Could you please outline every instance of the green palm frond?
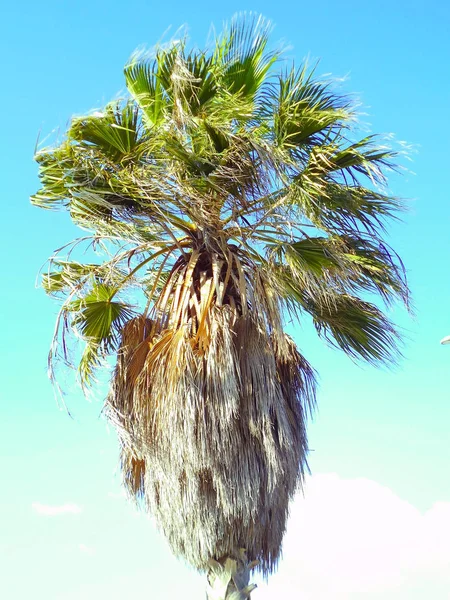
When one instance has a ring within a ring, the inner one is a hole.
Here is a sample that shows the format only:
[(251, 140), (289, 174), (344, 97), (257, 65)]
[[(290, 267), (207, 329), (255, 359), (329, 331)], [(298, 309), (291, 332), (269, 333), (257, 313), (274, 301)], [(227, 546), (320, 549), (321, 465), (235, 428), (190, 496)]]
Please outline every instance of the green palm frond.
[(132, 102), (125, 103), (122, 107), (120, 102), (114, 102), (107, 105), (104, 110), (84, 117), (75, 118), (72, 122), (69, 135), (71, 139), (93, 151), (99, 151), (104, 159), (114, 162), (124, 161), (132, 153), (131, 157), (134, 161), (139, 154), (139, 146), (142, 142), (138, 118), (139, 114), (136, 106)]
[(327, 303), (319, 302), (315, 299), (308, 296), (304, 304), (305, 309), (313, 316), (315, 325), (318, 333), (331, 343), (343, 350), (354, 359), (362, 358), (371, 363), (390, 362), (396, 359), (398, 350), (399, 335), (392, 323), (376, 306), (352, 296), (342, 294), (338, 296), (333, 294)]
[(319, 278), (323, 277), (339, 268), (343, 267), (342, 261), (343, 257), (339, 255), (339, 248), (327, 237), (308, 237), (295, 242), (285, 242), (278, 245), (271, 249), (271, 254), (276, 254), (278, 259), (285, 262), (292, 270), (300, 275), (305, 274), (309, 274), (315, 277)]
[(379, 294), (383, 301), (388, 305), (397, 300), (403, 302), (405, 306), (409, 307), (410, 302), (406, 271), (402, 261), (396, 252), (385, 243), (380, 242), (374, 243), (367, 238), (355, 236), (351, 237), (345, 236), (341, 239), (344, 246), (346, 263), (353, 286), (354, 291), (365, 290)]
[(349, 174), (353, 181), (358, 181), (358, 175), (366, 176), (374, 184), (380, 183), (385, 184), (385, 178), (382, 168), (391, 166), (396, 154), (385, 147), (378, 145), (375, 136), (369, 136), (355, 143), (340, 149), (336, 152), (334, 152), (330, 160), (333, 171)]
[[(270, 68), (276, 62), (278, 54), (274, 52), (267, 52), (271, 24), (259, 15), (253, 15), (248, 22), (238, 18), (234, 19), (225, 35), (227, 41), (224, 59), (226, 66), (223, 77), (225, 86), (232, 95), (241, 95), (245, 97), (253, 98), (261, 89)], [(219, 41), (219, 45), (224, 46), (223, 42)]]
[(402, 207), (402, 203), (399, 199), (360, 185), (345, 185), (331, 180), (318, 178), (316, 173), (306, 169), (301, 177), (291, 185), (286, 196), (288, 201), (297, 206), (304, 216), (318, 228), (329, 233), (337, 231), (351, 235), (354, 233), (359, 234), (362, 230), (375, 235), (384, 230), (385, 222), (397, 218), (396, 214)]
[(142, 112), (142, 117), (146, 127), (151, 128), (159, 125), (162, 121), (164, 114), (164, 110), (167, 104), (167, 96), (165, 92), (161, 81), (158, 75), (158, 64), (153, 61), (149, 62), (136, 55), (131, 60), (124, 70), (125, 79), (127, 87), (130, 93)]
[(331, 92), (329, 83), (313, 80), (314, 70), (309, 71), (305, 65), (298, 70), (292, 69), (288, 72), (279, 76), (279, 83), (272, 93), (272, 102), (275, 108), (274, 115), (274, 135), (276, 144), (282, 147), (288, 148), (290, 152), (306, 154), (306, 148), (325, 143), (327, 139), (334, 136), (335, 128), (341, 129), (352, 118), (349, 101)]
[(326, 295), (329, 288), (357, 292), (366, 291), (378, 293), (387, 304), (399, 299), (408, 305), (409, 295), (404, 266), (398, 255), (385, 244), (374, 245), (367, 237), (357, 236), (336, 235), (329, 237), (307, 237), (294, 242), (286, 242), (268, 245), (269, 260), (275, 260), (275, 272), (282, 265), (287, 265), (298, 286), (306, 288), (311, 287), (318, 289), (323, 287)]
[(352, 290), (352, 283), (341, 279), (334, 279), (330, 277), (328, 286), (323, 280), (319, 282), (314, 278), (302, 277), (301, 281), (293, 275), (291, 269), (280, 269), (276, 275), (277, 288), (287, 305), (296, 315), (304, 311), (312, 316), (317, 332), (332, 345), (341, 349), (353, 359), (363, 359), (372, 364), (383, 363), (391, 365), (397, 361), (400, 335), (396, 328), (380, 309), (374, 305), (346, 292), (346, 288)]
[(64, 142), (57, 148), (45, 149), (39, 152), (34, 156), (39, 165), (39, 174), (41, 183), (41, 187), (36, 194), (31, 196), (31, 200), (33, 204), (42, 208), (50, 209), (63, 207), (67, 205), (68, 187), (70, 184), (66, 179), (65, 175), (73, 166), (73, 159), (74, 151), (70, 143)]
[(65, 312), (71, 315), (70, 327), (78, 332), (86, 343), (86, 347), (80, 360), (79, 371), (81, 383), (83, 387), (89, 386), (95, 381), (94, 376), (95, 370), (102, 366), (103, 360), (117, 350), (120, 339), (121, 332), (124, 326), (135, 314), (134, 310), (127, 304), (117, 301), (112, 301), (117, 289), (107, 285), (95, 283), (86, 295), (69, 303), (65, 308)]
[(78, 300), (72, 302), (68, 307), (69, 311), (76, 314), (76, 316), (72, 323), (86, 340), (90, 340), (103, 346), (106, 351), (112, 350), (117, 342), (117, 337), (126, 321), (133, 315), (133, 311), (125, 304), (112, 300), (115, 292), (115, 288), (102, 284), (95, 284), (89, 294)]
[(190, 76), (187, 79), (183, 95), (185, 102), (188, 106), (192, 115), (197, 116), (202, 111), (207, 110), (207, 105), (215, 99), (219, 91), (219, 81), (222, 74), (222, 70), (220, 66), (215, 64), (212, 56), (202, 53), (191, 51), (186, 58), (186, 69)]

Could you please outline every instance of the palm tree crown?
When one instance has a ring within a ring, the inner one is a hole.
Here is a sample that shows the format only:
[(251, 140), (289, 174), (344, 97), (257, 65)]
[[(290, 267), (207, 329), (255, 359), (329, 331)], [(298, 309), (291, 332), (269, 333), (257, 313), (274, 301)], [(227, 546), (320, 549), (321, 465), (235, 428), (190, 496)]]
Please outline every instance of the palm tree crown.
[[(384, 191), (384, 172), (395, 156), (372, 136), (354, 140), (355, 114), (349, 99), (338, 95), (304, 66), (287, 69), (278, 52), (268, 51), (268, 25), (262, 18), (244, 22), (237, 19), (218, 37), (209, 51), (189, 50), (184, 39), (161, 49), (151, 58), (136, 54), (124, 70), (129, 98), (108, 104), (104, 110), (73, 119), (62, 143), (37, 153), (42, 187), (31, 200), (41, 208), (66, 208), (76, 224), (90, 232), (51, 258), (42, 282), (47, 292), (61, 298), (62, 304), (50, 357), (51, 377), (58, 358), (78, 366), (81, 385), (87, 390), (109, 355), (117, 357), (105, 411), (118, 431), (124, 480), (130, 495), (145, 502), (175, 551), (200, 570), (245, 550), (265, 574), (273, 569), (279, 556), (290, 500), (303, 479), (307, 457), (306, 418), (314, 406), (315, 373), (283, 329), (283, 318), (311, 314), (317, 333), (352, 357), (375, 363), (395, 360), (398, 332), (382, 310), (367, 298), (381, 297), (386, 305), (397, 299), (407, 303), (408, 290), (401, 261), (384, 240), (384, 225), (402, 206)], [(84, 244), (104, 253), (102, 261), (81, 263), (73, 258)], [(82, 355), (70, 348), (70, 333), (84, 342)]]

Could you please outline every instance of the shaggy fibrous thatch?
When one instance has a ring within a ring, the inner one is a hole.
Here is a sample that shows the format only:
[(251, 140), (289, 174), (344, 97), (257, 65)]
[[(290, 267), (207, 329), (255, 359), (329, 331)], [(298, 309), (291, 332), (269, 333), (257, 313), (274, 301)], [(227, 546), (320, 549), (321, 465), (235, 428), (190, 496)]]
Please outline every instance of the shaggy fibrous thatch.
[(259, 273), (243, 265), (236, 253), (229, 251), (227, 260), (211, 260), (207, 252), (196, 252), (176, 263), (151, 319), (141, 316), (129, 322), (124, 329), (114, 380), (107, 404), (107, 415), (118, 431), (122, 447), (122, 465), (126, 487), (132, 496), (143, 499), (177, 555), (181, 555), (198, 568), (207, 568), (211, 557), (233, 556), (237, 549), (245, 547), (250, 560), (257, 559), (263, 572), (271, 572), (279, 557), (290, 501), (301, 481), (307, 456), (306, 417), (314, 402), (314, 373), (289, 337), (272, 324), (280, 322), (276, 300), (269, 296)]

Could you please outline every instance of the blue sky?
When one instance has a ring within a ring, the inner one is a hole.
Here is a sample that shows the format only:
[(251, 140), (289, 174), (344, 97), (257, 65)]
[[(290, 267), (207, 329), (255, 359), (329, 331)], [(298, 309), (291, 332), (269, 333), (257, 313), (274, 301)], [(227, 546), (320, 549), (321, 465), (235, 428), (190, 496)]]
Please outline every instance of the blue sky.
[(46, 374), (46, 359), (57, 306), (33, 285), (40, 266), (52, 251), (77, 235), (67, 216), (31, 208), (28, 198), (38, 187), (37, 169), (32, 157), (36, 141), (57, 129), (64, 130), (70, 116), (101, 106), (123, 90), (122, 67), (135, 48), (170, 38), (185, 23), (193, 41), (203, 46), (212, 22), (217, 28), (236, 11), (253, 9), (274, 21), (273, 41), (282, 40), (289, 58), (319, 60), (318, 72), (342, 79), (342, 92), (355, 92), (361, 101), (362, 121), (371, 132), (390, 134), (413, 147), (405, 173), (391, 177), (391, 191), (410, 200), (408, 214), (390, 230), (390, 240), (402, 256), (407, 267), (416, 310), (415, 320), (397, 309), (393, 315), (407, 333), (403, 361), (393, 372), (358, 366), (317, 340), (305, 323), (291, 330), (296, 340), (320, 374), (319, 410), (310, 428), (312, 478), (308, 479), (304, 497), (295, 500), (280, 573), (254, 593), (255, 600), (286, 596), (303, 600), (414, 599), (448, 600), (450, 585), (449, 371), (450, 348), (439, 346), (439, 340), (450, 333), (448, 143), (450, 92), (450, 9), (445, 1), (380, 2), (250, 3), (170, 3), (48, 0), (44, 3), (24, 2), (3, 8), (1, 46), (4, 119), (2, 128), (3, 264), (1, 300), (2, 361), (0, 460), (3, 486), (0, 519), (0, 595), (11, 600), (113, 600), (140, 596), (160, 600), (172, 597), (197, 598), (202, 594), (203, 580), (172, 557), (150, 521), (127, 504), (121, 494), (115, 437), (99, 417), (101, 402), (87, 403), (73, 384), (68, 400), (75, 419), (58, 410)]

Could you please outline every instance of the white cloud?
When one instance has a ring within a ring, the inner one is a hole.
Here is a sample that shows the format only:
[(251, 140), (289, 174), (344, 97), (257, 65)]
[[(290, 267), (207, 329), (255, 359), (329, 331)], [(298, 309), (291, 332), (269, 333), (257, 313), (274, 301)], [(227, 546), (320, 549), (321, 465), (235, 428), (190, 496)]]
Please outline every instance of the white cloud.
[(78, 548), (80, 551), (81, 552), (90, 556), (94, 555), (95, 551), (94, 548), (91, 547), (83, 543), (79, 543), (81, 544), (78, 544)]
[(32, 510), (36, 513), (43, 516), (55, 516), (69, 514), (78, 514), (82, 512), (82, 508), (78, 505), (73, 503), (68, 503), (61, 505), (48, 505), (35, 502), (36, 503), (32, 503)]
[[(308, 477), (304, 498), (300, 495), (293, 504), (284, 545), (284, 555), (277, 574), (270, 577), (267, 585), (257, 580), (258, 588), (252, 595), (252, 600), (271, 600), (278, 598), (297, 600), (450, 600), (450, 502), (437, 502), (423, 513), (388, 488), (368, 479), (344, 479), (332, 473)], [(66, 600), (105, 598), (118, 599), (140, 586), (154, 567), (158, 572), (173, 573), (176, 568), (185, 591), (185, 597), (194, 599), (203, 593), (204, 578), (195, 576), (180, 563), (175, 566), (162, 540), (144, 526), (136, 527), (130, 519), (132, 512), (121, 510), (115, 514), (119, 523), (126, 519), (126, 531), (132, 530), (134, 534), (124, 538), (123, 530), (119, 528), (112, 538), (99, 528), (95, 548), (89, 545), (90, 529), (82, 533), (78, 528), (76, 542), (69, 545), (77, 550), (83, 568), (91, 568), (94, 560), (100, 573), (110, 573), (112, 555), (117, 556), (117, 548), (124, 546), (124, 541), (135, 540), (136, 560), (131, 560), (125, 572), (116, 572), (112, 581), (99, 574), (99, 579), (79, 589), (77, 583), (60, 597)], [(41, 515), (79, 513), (82, 509), (75, 504), (48, 506), (35, 503), (32, 508)], [(153, 568), (141, 565), (153, 551), (158, 558)], [(154, 600), (167, 598), (167, 588), (154, 589)], [(178, 591), (174, 582), (169, 595), (177, 597)], [(120, 503), (111, 501), (110, 512)]]
[(304, 497), (298, 497), (293, 504), (284, 545), (284, 555), (278, 574), (270, 578), (268, 587), (260, 583), (257, 600), (263, 600), (275, 597), (294, 597), (300, 600), (336, 600), (377, 599), (381, 597), (385, 600), (417, 600), (427, 597), (437, 600), (450, 600), (450, 502), (435, 503), (424, 515), (412, 505), (396, 496), (390, 489), (367, 479), (346, 480), (331, 474), (314, 476), (308, 479)]

